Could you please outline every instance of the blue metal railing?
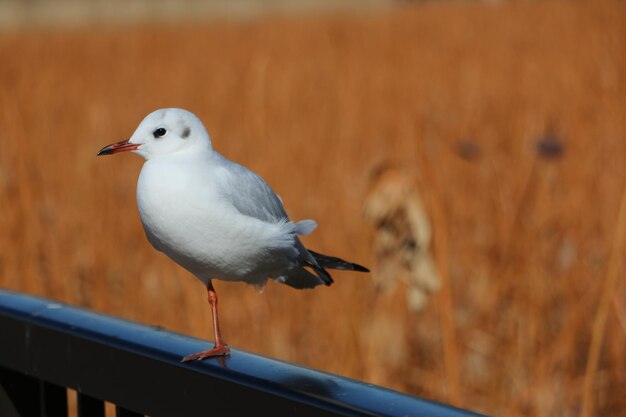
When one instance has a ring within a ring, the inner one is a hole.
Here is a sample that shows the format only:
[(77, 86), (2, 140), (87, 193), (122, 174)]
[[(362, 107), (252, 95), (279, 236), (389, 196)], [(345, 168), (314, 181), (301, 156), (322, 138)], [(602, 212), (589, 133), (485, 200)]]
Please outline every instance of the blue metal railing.
[(204, 362), (181, 363), (180, 358), (186, 354), (206, 348), (208, 342), (186, 336), (35, 297), (0, 290), (0, 415), (10, 417), (68, 417), (67, 388), (77, 390), (77, 416), (104, 417), (104, 400), (115, 404), (118, 416), (184, 417), (205, 416), (249, 416), (254, 414), (277, 416), (434, 416), (463, 417), (477, 414), (389, 390), (383, 388), (235, 349), (223, 360), (212, 359)]

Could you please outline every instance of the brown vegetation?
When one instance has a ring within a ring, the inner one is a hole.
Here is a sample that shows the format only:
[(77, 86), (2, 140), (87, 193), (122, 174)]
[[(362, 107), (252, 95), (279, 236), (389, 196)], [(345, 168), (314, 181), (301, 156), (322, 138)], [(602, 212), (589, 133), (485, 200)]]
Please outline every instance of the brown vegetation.
[(166, 105), (189, 108), (204, 119), (218, 151), (260, 173), (282, 196), (293, 219), (315, 218), (321, 227), (305, 241), (311, 248), (374, 267), (373, 228), (362, 215), (373, 172), (383, 164), (395, 164), (414, 177), (432, 224), (434, 257), (441, 286), (419, 313), (407, 306), (406, 283), (378, 287), (370, 275), (336, 273), (333, 287), (301, 292), (271, 284), (261, 296), (242, 284), (217, 283), (225, 338), (234, 346), (496, 415), (623, 415), (626, 408), (626, 282), (623, 278), (624, 228), (617, 216), (626, 184), (626, 12), (623, 1), (566, 1), (497, 3), (439, 3), (399, 7), (383, 14), (332, 16), (199, 25), (17, 33), (0, 36), (0, 286), (45, 296), (209, 339), (210, 317), (201, 283), (150, 247), (143, 234), (135, 205), (135, 183), (142, 161), (133, 155), (98, 160), (94, 153), (103, 145), (129, 136), (145, 113)]

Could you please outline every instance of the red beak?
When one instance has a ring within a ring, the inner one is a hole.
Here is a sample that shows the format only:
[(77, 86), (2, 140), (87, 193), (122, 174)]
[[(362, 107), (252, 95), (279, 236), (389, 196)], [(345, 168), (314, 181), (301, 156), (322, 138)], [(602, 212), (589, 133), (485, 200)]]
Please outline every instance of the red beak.
[(114, 154), (119, 152), (130, 151), (137, 149), (141, 144), (131, 144), (128, 140), (124, 140), (104, 147), (97, 154), (97, 156), (107, 155)]

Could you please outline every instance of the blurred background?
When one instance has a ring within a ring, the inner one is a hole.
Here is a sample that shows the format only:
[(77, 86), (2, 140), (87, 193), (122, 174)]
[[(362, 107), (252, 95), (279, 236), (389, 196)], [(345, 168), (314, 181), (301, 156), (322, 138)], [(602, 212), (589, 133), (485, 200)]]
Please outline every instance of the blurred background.
[(625, 416), (626, 412), (626, 283), (624, 276), (626, 206), (626, 4), (621, 0), (473, 1), (140, 1), (20, 1), (0, 0), (0, 287), (48, 297), (210, 340), (210, 314), (202, 284), (148, 244), (136, 209), (135, 184), (143, 160), (135, 155), (95, 158), (101, 146), (129, 137), (146, 113), (161, 107), (186, 107), (205, 122), (217, 151), (259, 173), (281, 195), (292, 219), (315, 218), (320, 227), (304, 241), (310, 248), (369, 266), (372, 274), (336, 272), (333, 287), (300, 292), (271, 282), (262, 295), (247, 285), (217, 282), (224, 338), (233, 346), (489, 414), (505, 416)]

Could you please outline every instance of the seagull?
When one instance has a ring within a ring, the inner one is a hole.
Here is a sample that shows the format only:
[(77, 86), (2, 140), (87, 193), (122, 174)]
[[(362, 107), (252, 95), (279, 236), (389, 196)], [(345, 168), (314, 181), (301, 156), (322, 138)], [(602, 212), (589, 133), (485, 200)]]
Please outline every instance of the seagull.
[(98, 156), (130, 151), (144, 158), (137, 185), (137, 203), (140, 216), (147, 238), (154, 248), (162, 252), (196, 277), (206, 286), (212, 315), (215, 344), (213, 348), (185, 356), (183, 362), (230, 355), (230, 349), (221, 336), (219, 327), (217, 295), (212, 283), (213, 279), (251, 284), (262, 290), (269, 278), (297, 289), (313, 288), (319, 285), (330, 285), (333, 281), (327, 269), (347, 270), (369, 272), (365, 267), (339, 258), (320, 254), (306, 248), (298, 238), (309, 234), (318, 226), (314, 220), (291, 222), (280, 198), (260, 176), (221, 155), (213, 149), (210, 136), (199, 118), (187, 110), (168, 108), (154, 111), (144, 118), (130, 138), (104, 147), (98, 152)]

